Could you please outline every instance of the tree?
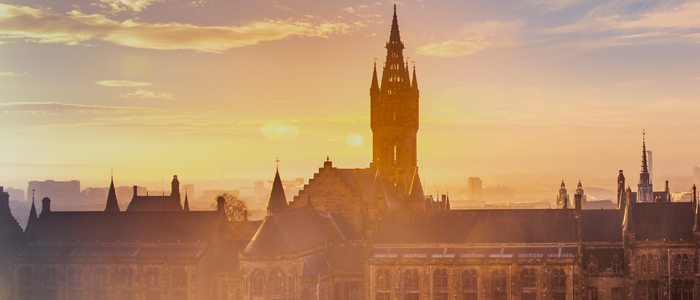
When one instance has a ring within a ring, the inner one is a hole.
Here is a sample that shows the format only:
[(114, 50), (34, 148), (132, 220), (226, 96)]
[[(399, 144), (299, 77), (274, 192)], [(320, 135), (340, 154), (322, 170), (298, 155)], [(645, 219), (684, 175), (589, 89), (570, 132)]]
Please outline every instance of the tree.
[(225, 200), (225, 213), (229, 222), (240, 221), (247, 220), (248, 207), (245, 201), (239, 199), (235, 196), (227, 193), (223, 193), (216, 197), (218, 198), (222, 196)]

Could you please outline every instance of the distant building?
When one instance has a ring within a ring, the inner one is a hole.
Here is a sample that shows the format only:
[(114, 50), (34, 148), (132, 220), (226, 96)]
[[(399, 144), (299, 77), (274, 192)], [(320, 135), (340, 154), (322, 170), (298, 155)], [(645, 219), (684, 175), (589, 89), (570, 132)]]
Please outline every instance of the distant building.
[(566, 189), (564, 181), (562, 180), (558, 195), (557, 194), (556, 201), (556, 208), (561, 209), (566, 209), (570, 207), (569, 200), (569, 196)]
[(515, 201), (515, 189), (504, 186), (497, 185), (496, 187), (490, 188), (486, 188), (482, 189), (483, 199), (489, 202), (510, 202)]
[(126, 210), (127, 211), (183, 211), (183, 205), (181, 202), (179, 180), (177, 179), (177, 175), (174, 175), (171, 184), (171, 191), (170, 195), (160, 194), (162, 195), (138, 195), (138, 186), (133, 186), (133, 197)]
[(80, 187), (80, 181), (76, 180), (66, 181), (60, 181), (48, 180), (46, 181), (30, 181), (28, 184), (27, 197), (30, 201), (32, 196), (37, 199), (42, 199), (48, 197), (54, 199), (55, 205), (68, 205), (73, 204), (76, 200), (80, 199), (81, 188)]
[(469, 197), (468, 200), (472, 200), (479, 201), (483, 199), (483, 184), (482, 180), (478, 177), (470, 177), (468, 180), (468, 193)]
[(21, 202), (26, 200), (24, 190), (20, 189), (16, 189), (11, 187), (9, 187), (4, 190), (9, 196), (9, 200), (12, 201), (16, 201)]

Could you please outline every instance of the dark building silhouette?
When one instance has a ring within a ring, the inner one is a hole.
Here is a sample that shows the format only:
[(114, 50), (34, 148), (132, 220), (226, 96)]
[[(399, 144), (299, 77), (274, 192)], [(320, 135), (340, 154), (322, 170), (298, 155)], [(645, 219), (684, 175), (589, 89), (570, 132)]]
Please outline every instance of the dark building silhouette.
[(181, 202), (179, 184), (179, 180), (177, 179), (177, 175), (174, 175), (171, 184), (171, 194), (167, 196), (166, 195), (148, 196), (150, 195), (142, 196), (137, 195), (137, 186), (133, 186), (133, 197), (126, 210), (127, 211), (182, 211), (183, 209)]

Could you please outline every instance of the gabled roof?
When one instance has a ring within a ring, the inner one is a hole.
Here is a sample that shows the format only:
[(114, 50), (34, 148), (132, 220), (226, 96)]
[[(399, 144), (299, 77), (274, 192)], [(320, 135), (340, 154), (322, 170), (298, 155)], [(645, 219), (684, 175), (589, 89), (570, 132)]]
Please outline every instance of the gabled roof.
[(446, 211), (417, 211), (405, 212), (387, 211), (382, 217), (375, 235), (375, 244), (463, 244), (486, 243), (570, 243), (577, 242), (577, 228), (573, 210), (531, 209), (533, 210), (468, 210)]
[(3, 191), (3, 187), (0, 185), (0, 244), (4, 242), (13, 241), (17, 241), (23, 238), (24, 233), (17, 221), (12, 214), (9, 204), (9, 194)]
[(610, 210), (582, 210), (581, 213), (581, 232), (583, 242), (604, 241), (622, 241), (622, 224), (624, 216), (624, 210), (612, 209)]
[(245, 254), (264, 254), (287, 253), (305, 250), (320, 246), (326, 243), (331, 238), (324, 229), (321, 223), (310, 209), (306, 207), (271, 211), (266, 217), (256, 234), (243, 252)]

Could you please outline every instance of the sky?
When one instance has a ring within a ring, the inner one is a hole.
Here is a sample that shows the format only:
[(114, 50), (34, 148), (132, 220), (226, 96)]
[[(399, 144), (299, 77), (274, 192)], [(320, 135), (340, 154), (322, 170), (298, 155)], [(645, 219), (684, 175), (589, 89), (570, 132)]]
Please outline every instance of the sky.
[(337, 167), (366, 168), (371, 160), (371, 131), (369, 127), (369, 90), (374, 60), (383, 62), (395, 2), (405, 54), (416, 67), (421, 96), (418, 159), (422, 179), (430, 183), (461, 184), (470, 176), (482, 177), (487, 185), (508, 178), (525, 182), (540, 181), (558, 188), (559, 180), (600, 179), (613, 187), (620, 168), (632, 182), (640, 170), (642, 130), (646, 131), (647, 148), (653, 152), (655, 178), (692, 175), (693, 167), (699, 165), (700, 129), (700, 1), (478, 0), (329, 1), (127, 0), (0, 0), (0, 185), (26, 188), (27, 180), (81, 180), (84, 186), (106, 186), (113, 168), (117, 186), (162, 180), (176, 173), (182, 182), (215, 179), (272, 179), (278, 157), (282, 178), (311, 178), (328, 155)]

